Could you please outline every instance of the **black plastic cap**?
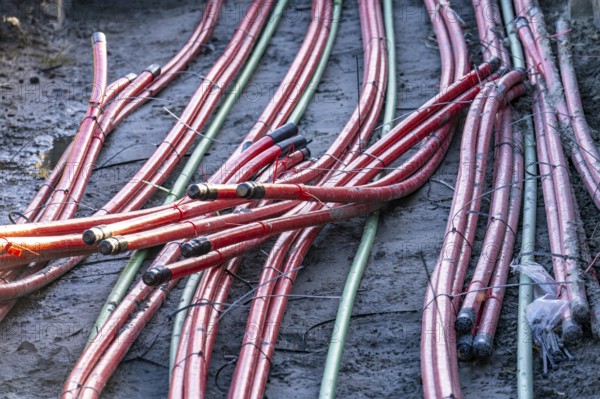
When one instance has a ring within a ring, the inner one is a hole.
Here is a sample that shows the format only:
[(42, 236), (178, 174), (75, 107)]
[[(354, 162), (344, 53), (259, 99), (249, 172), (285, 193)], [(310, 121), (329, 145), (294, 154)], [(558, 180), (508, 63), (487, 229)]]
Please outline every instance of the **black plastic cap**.
[(300, 135), (296, 135), (296, 136), (286, 139), (282, 141), (277, 144), (282, 150), (282, 154), (286, 154), (290, 151), (296, 151), (306, 147), (308, 141), (304, 137)]
[(265, 190), (263, 186), (259, 183), (253, 182), (246, 182), (238, 185), (236, 189), (236, 194), (239, 198), (248, 199), (259, 199), (263, 198), (265, 194)]
[(487, 334), (477, 334), (473, 342), (473, 351), (476, 358), (481, 359), (485, 359), (490, 358), (493, 352), (493, 337)]
[(181, 255), (186, 258), (201, 256), (210, 252), (212, 246), (209, 240), (204, 237), (200, 237), (181, 244), (180, 247)]
[(202, 190), (200, 186), (200, 184), (192, 184), (190, 185), (189, 185), (186, 191), (188, 197), (192, 198), (193, 199), (198, 199), (202, 197)]
[(576, 321), (571, 318), (563, 319), (562, 326), (562, 337), (565, 343), (570, 344), (575, 344), (581, 341), (583, 337), (583, 332), (581, 327)]
[(111, 255), (118, 252), (117, 251), (118, 247), (118, 243), (113, 243), (110, 237), (109, 239), (103, 240), (100, 242), (98, 247), (99, 251), (102, 255)]
[(89, 230), (85, 230), (82, 235), (82, 239), (86, 245), (91, 245), (95, 244), (96, 240), (96, 235), (95, 235), (93, 230), (91, 229), (87, 229)]
[(164, 266), (156, 266), (146, 271), (143, 276), (142, 279), (144, 283), (149, 286), (156, 286), (168, 281), (171, 279), (172, 274), (170, 270)]
[(180, 251), (183, 257), (192, 257), (195, 247), (191, 242), (180, 243)]
[(160, 65), (156, 64), (152, 64), (146, 68), (146, 71), (151, 73), (153, 75), (153, 79), (156, 79), (161, 73), (161, 69)]
[(119, 236), (114, 237), (110, 237), (100, 242), (98, 247), (101, 254), (106, 255), (114, 255), (126, 251), (128, 246), (128, 243), (125, 237)]
[(106, 238), (108, 238), (105, 234), (102, 228), (104, 226), (96, 226), (84, 231), (82, 235), (82, 240), (88, 245), (93, 245), (102, 240)]
[(455, 328), (457, 332), (462, 333), (470, 333), (474, 327), (475, 319), (475, 311), (471, 308), (464, 308), (459, 311), (455, 323)]
[(303, 160), (307, 160), (311, 158), (311, 152), (309, 148), (307, 147), (306, 147), (301, 150), (301, 151), (303, 155)]
[(218, 191), (211, 188), (209, 184), (203, 183), (191, 184), (193, 185), (188, 186), (187, 191), (187, 195), (191, 198), (197, 200), (204, 201), (217, 199), (218, 195)]
[(298, 128), (295, 123), (289, 122), (273, 131), (267, 134), (273, 139), (274, 143), (278, 143), (294, 136), (298, 133)]
[(102, 42), (106, 42), (106, 38), (103, 32), (94, 32), (92, 36), (92, 41), (93, 43)]
[(473, 355), (473, 335), (469, 333), (461, 336), (457, 342), (457, 355), (460, 360), (468, 360), (472, 359)]

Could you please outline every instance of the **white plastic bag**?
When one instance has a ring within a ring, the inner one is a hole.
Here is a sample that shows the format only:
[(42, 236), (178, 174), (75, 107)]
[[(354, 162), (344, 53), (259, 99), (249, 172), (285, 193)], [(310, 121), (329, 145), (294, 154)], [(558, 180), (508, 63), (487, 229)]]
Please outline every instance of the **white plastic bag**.
[(568, 306), (568, 301), (561, 299), (557, 299), (552, 295), (545, 295), (537, 299), (532, 302), (526, 307), (525, 312), (526, 317), (532, 329), (539, 329), (549, 331), (553, 330), (561, 319), (564, 312)]
[(527, 261), (520, 264), (511, 264), (513, 268), (526, 275), (536, 284), (534, 287), (535, 293), (535, 297), (546, 295), (556, 297), (556, 282), (545, 269), (544, 267), (537, 263), (532, 261)]

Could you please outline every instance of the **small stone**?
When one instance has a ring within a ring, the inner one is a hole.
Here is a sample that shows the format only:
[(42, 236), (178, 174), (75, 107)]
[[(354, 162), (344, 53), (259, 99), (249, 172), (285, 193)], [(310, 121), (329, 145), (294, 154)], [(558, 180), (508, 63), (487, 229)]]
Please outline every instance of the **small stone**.
[(29, 79), (29, 80), (31, 84), (39, 84), (40, 80), (39, 78), (40, 77), (34, 76)]

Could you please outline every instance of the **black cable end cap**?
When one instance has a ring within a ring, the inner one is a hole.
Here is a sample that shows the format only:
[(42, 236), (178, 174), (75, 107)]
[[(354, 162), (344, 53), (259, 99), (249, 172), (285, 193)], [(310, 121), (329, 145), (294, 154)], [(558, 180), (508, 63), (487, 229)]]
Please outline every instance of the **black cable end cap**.
[(276, 129), (272, 132), (268, 133), (268, 137), (269, 136), (273, 139), (274, 143), (278, 143), (294, 136), (298, 134), (298, 128), (296, 124), (292, 122), (289, 122)]
[(99, 252), (103, 255), (111, 255), (115, 253), (116, 253), (116, 249), (118, 248), (118, 242), (115, 246), (115, 243), (111, 242), (111, 238), (104, 240), (103, 240), (99, 243), (98, 248)]
[(236, 189), (236, 194), (238, 197), (246, 199), (251, 197), (252, 185), (253, 184), (245, 182), (238, 185)]
[(208, 184), (204, 183), (198, 183), (196, 184), (191, 184), (187, 189), (187, 194), (190, 198), (201, 201), (212, 200), (216, 199), (218, 196), (218, 191), (211, 188)]
[(161, 284), (170, 280), (172, 276), (172, 272), (165, 266), (160, 265), (152, 268), (146, 271), (143, 276), (142, 279), (144, 283), (149, 286), (156, 286)]
[(310, 149), (307, 147), (306, 147), (301, 150), (301, 151), (303, 155), (303, 159), (305, 160), (309, 160), (310, 159), (312, 154), (311, 153)]
[(464, 308), (459, 311), (455, 323), (455, 328), (457, 332), (466, 334), (471, 332), (474, 326), (475, 318), (475, 311), (471, 308)]
[(86, 245), (92, 245), (94, 244), (96, 240), (96, 236), (91, 228), (87, 230), (85, 230), (82, 235), (82, 239)]
[(189, 185), (186, 191), (188, 197), (192, 199), (199, 199), (202, 195), (202, 191), (199, 186), (199, 184), (193, 184)]
[(192, 199), (203, 200), (206, 195), (207, 188), (205, 183), (199, 183), (197, 184), (190, 184), (187, 189), (187, 195)]
[(98, 248), (100, 253), (104, 255), (114, 255), (126, 251), (128, 246), (128, 242), (125, 238), (120, 236), (110, 237), (104, 240), (100, 241)]
[(290, 138), (284, 140), (276, 144), (278, 146), (281, 148), (281, 155), (284, 156), (288, 155), (288, 152), (298, 151), (306, 147), (308, 143), (305, 137), (301, 135), (297, 135)]
[(583, 332), (581, 327), (576, 321), (571, 318), (568, 318), (562, 321), (562, 337), (565, 343), (570, 344), (575, 344), (581, 341), (583, 337)]
[(106, 38), (104, 33), (102, 32), (94, 32), (92, 36), (92, 41), (93, 43), (102, 42), (106, 42)]
[(479, 359), (486, 359), (490, 358), (493, 352), (493, 337), (487, 334), (477, 334), (473, 342), (473, 348), (474, 356)]
[(236, 189), (236, 194), (239, 198), (248, 199), (259, 199), (263, 198), (265, 194), (265, 190), (263, 186), (259, 183), (253, 182), (245, 182), (238, 185)]
[(185, 242), (180, 244), (180, 251), (182, 256), (186, 258), (192, 257), (194, 252), (194, 247), (193, 243), (187, 242)]
[(160, 65), (156, 64), (152, 64), (146, 68), (146, 71), (150, 72), (153, 76), (153, 79), (156, 79), (161, 73), (161, 69)]
[(102, 228), (104, 226), (97, 226), (91, 228), (84, 231), (82, 235), (82, 240), (88, 245), (93, 245), (102, 240), (106, 238), (107, 238)]
[(473, 355), (473, 335), (469, 333), (461, 336), (457, 342), (457, 355), (460, 360), (468, 360), (472, 359)]
[(193, 239), (181, 244), (180, 247), (181, 255), (186, 258), (195, 257), (201, 256), (210, 252), (212, 246), (210, 242), (207, 238), (203, 237), (198, 237), (200, 238)]

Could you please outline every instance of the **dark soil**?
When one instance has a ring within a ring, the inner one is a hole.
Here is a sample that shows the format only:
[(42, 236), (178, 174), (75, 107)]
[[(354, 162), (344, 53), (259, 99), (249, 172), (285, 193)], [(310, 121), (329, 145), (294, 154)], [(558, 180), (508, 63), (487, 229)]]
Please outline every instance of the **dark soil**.
[[(147, 0), (124, 6), (124, 2), (70, 1), (63, 23), (59, 26), (53, 4), (41, 6), (34, 2), (2, 2), (1, 14), (19, 17), (20, 27), (0, 21), (0, 147), (0, 223), (8, 223), (7, 212), (24, 208), (76, 129), (85, 111), (93, 63), (88, 39), (95, 30), (107, 33), (110, 75), (113, 80), (130, 72), (139, 72), (152, 63), (163, 63), (175, 52), (192, 31), (202, 10), (197, 1), (177, 0), (166, 2)], [(419, 192), (391, 205), (383, 213), (375, 244), (358, 295), (342, 365), (337, 394), (341, 397), (422, 397), (419, 360), (420, 320), (428, 273), (435, 265), (447, 220), (451, 189), (431, 181)], [(81, 352), (95, 318), (127, 258), (92, 258), (42, 291), (21, 300), (0, 325), (0, 347), (4, 355), (0, 365), (0, 396), (11, 398), (55, 397)], [(110, 198), (152, 152), (174, 122), (163, 106), (177, 114), (182, 110), (199, 81), (224, 48), (249, 1), (230, 1), (209, 45), (182, 77), (160, 95), (162, 100), (150, 103), (127, 119), (108, 140), (97, 164), (105, 167), (94, 172), (80, 214), (87, 214)], [(300, 298), (291, 300), (281, 330), (266, 395), (269, 399), (317, 397), (328, 343), (337, 330), (334, 324), (338, 303), (335, 298)], [(310, 148), (316, 156), (324, 150), (349, 117), (358, 99), (357, 76), (362, 76), (362, 50), (356, 1), (345, 1), (340, 32), (322, 85), (299, 127), (307, 137), (315, 139)], [(306, 2), (292, 1), (289, 6), (295, 22), (281, 24), (245, 95), (234, 108), (204, 165), (209, 171), (224, 161), (244, 132), (251, 128), (292, 61), (307, 27), (310, 11)], [(395, 1), (399, 88), (397, 116), (407, 113), (435, 94), (440, 72), (439, 58), (426, 13), (418, 0)], [(168, 318), (178, 302), (180, 291), (175, 290), (114, 374), (104, 392), (108, 398), (165, 397), (168, 390), (168, 351), (171, 325)], [(294, 289), (296, 295), (339, 297), (362, 232), (362, 218), (325, 228), (305, 260)], [(461, 380), (465, 397), (516, 398), (516, 331), (517, 289), (509, 288), (506, 297), (492, 360), (485, 362), (461, 362)], [(535, 396), (542, 398), (594, 398), (600, 393), (596, 367), (600, 347), (587, 331), (583, 342), (569, 348), (575, 358), (543, 377), (540, 358), (535, 353)], [(575, 23), (572, 35), (577, 57), (576, 65), (585, 110), (597, 139), (600, 126), (599, 33), (588, 20)], [(247, 307), (240, 307), (228, 313), (220, 328), (209, 377), (208, 398), (224, 397), (234, 368), (232, 361), (238, 352), (246, 321)], [(600, 251), (599, 215), (578, 180), (573, 178), (591, 253)], [(434, 178), (453, 185), (458, 167), (458, 140)], [(255, 283), (266, 255), (260, 252), (248, 255), (239, 277)], [(548, 251), (544, 208), (540, 192), (538, 222), (538, 251)], [(455, 7), (471, 27), (472, 52), (479, 51), (469, 2), (459, 1)], [(560, 2), (552, 2), (545, 10), (550, 20), (563, 10)], [(245, 293), (248, 286), (239, 281), (235, 282), (231, 300)], [(539, 262), (549, 267), (550, 258), (539, 257)], [(509, 283), (517, 283), (517, 277), (510, 275)], [(163, 201), (159, 193), (152, 203)]]

